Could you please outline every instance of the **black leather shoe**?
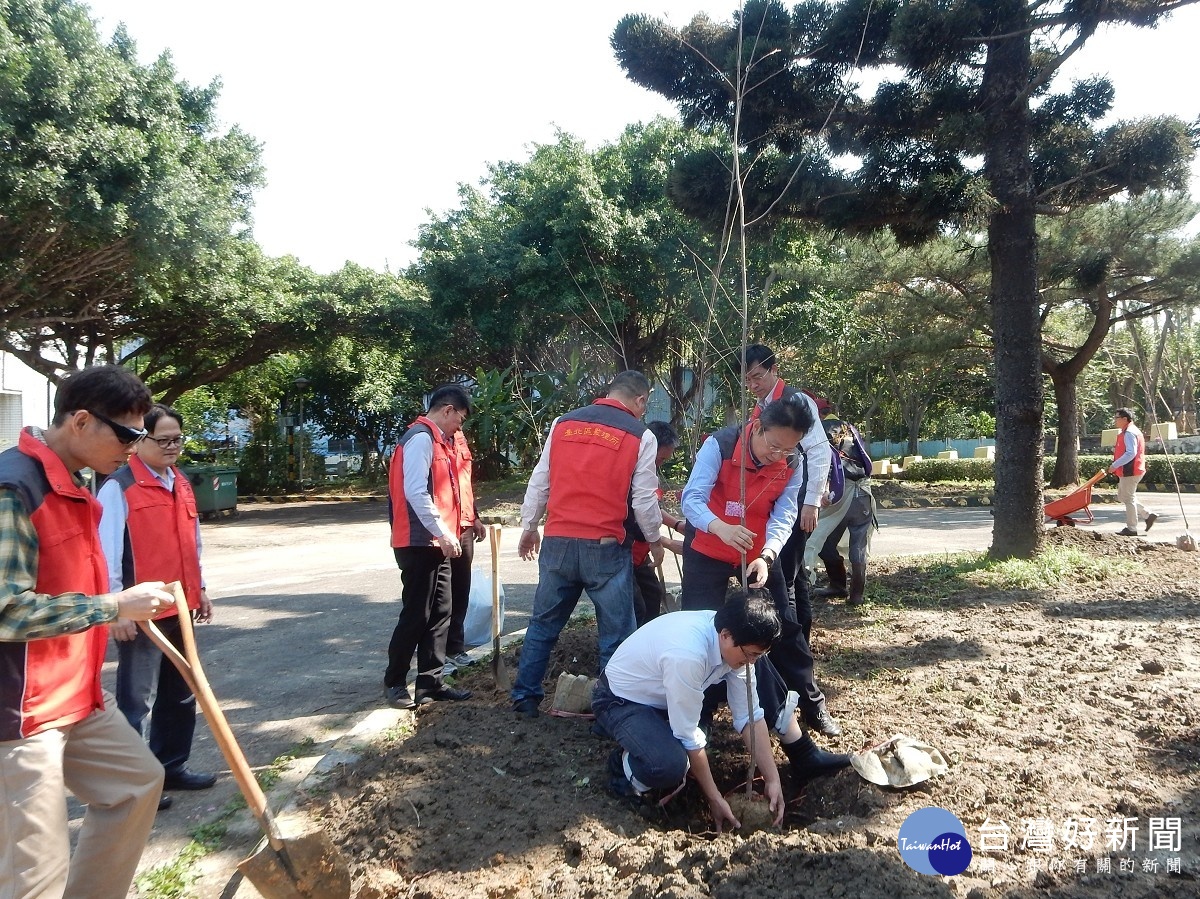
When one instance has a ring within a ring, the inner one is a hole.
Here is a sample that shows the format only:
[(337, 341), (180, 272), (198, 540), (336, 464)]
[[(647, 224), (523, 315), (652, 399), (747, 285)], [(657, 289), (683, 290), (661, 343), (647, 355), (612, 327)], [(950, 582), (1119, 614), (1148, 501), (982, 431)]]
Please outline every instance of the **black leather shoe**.
[(461, 701), (469, 699), (472, 695), (471, 691), (458, 689), (448, 686), (443, 686), (435, 690), (426, 692), (416, 691), (415, 705), (424, 705), (436, 701)]
[(829, 753), (818, 748), (806, 731), (800, 739), (790, 744), (780, 744), (789, 760), (792, 774), (798, 781), (806, 781), (833, 773), (850, 765), (850, 755)]
[(805, 723), (808, 728), (823, 735), (832, 737), (839, 736), (843, 733), (839, 723), (828, 713), (827, 709), (822, 706), (817, 712), (806, 712), (804, 716)]
[(1150, 530), (1158, 519), (1158, 515), (1155, 513), (1149, 513), (1145, 520), (1145, 532), (1148, 534)]
[(1138, 532), (1136, 530), (1126, 527), (1116, 532), (1116, 535), (1121, 536), (1138, 536)]
[(159, 812), (170, 808), (173, 803), (173, 798), (167, 794), (161, 794), (158, 802), (157, 809)]
[(527, 697), (513, 703), (512, 710), (516, 713), (531, 719), (539, 716), (539, 707), (540, 703), (538, 699), (534, 697)]
[(201, 790), (211, 788), (216, 782), (217, 778), (216, 774), (205, 774), (194, 772), (182, 767), (182, 769), (167, 772), (164, 782), (164, 790)]

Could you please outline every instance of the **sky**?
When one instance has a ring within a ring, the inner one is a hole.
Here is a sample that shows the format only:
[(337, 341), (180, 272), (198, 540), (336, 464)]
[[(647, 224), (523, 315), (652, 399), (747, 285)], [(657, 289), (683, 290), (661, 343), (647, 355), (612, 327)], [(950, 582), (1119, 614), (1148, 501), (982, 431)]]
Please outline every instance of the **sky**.
[[(553, 142), (558, 128), (585, 140), (590, 148), (617, 139), (626, 125), (675, 112), (665, 100), (625, 79), (608, 43), (616, 23), (627, 13), (644, 12), (682, 26), (702, 10), (715, 19), (729, 19), (736, 0), (465, 0), (446, 4), (398, 0), (353, 0), (316, 4), (259, 0), (93, 0), (86, 2), (106, 39), (124, 21), (144, 63), (169, 50), (180, 78), (194, 84), (221, 81), (218, 113), (224, 128), (236, 124), (262, 143), (267, 185), (255, 194), (254, 235), (270, 256), (292, 255), (318, 272), (331, 272), (350, 261), (378, 270), (401, 271), (417, 257), (412, 245), (421, 224), (458, 206), (458, 185), (479, 183), (492, 163), (527, 159), (535, 145)], [(1107, 73), (1115, 83), (1117, 118), (1171, 113), (1193, 121), (1200, 115), (1194, 87), (1196, 46), (1200, 46), (1200, 7), (1184, 7), (1156, 30), (1112, 29), (1093, 38), (1064, 73), (1065, 78)], [(1200, 198), (1200, 163), (1194, 169), (1192, 192)]]

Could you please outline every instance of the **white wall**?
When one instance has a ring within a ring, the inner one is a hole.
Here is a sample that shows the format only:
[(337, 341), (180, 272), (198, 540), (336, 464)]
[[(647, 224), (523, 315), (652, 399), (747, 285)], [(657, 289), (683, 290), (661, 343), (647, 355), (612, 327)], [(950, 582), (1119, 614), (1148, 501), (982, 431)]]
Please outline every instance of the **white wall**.
[(8, 353), (0, 352), (0, 450), (15, 445), (21, 428), (26, 425), (48, 427), (53, 391), (46, 378), (26, 366)]

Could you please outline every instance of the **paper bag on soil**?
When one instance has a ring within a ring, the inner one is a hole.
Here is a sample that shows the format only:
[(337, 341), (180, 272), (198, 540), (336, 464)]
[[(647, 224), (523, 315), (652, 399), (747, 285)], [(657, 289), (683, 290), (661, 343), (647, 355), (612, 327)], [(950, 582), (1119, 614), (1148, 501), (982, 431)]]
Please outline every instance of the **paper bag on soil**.
[(929, 745), (904, 734), (897, 734), (893, 738), (875, 746), (851, 755), (851, 765), (865, 780), (880, 786), (907, 787), (944, 773), (948, 770), (948, 763), (940, 751)]

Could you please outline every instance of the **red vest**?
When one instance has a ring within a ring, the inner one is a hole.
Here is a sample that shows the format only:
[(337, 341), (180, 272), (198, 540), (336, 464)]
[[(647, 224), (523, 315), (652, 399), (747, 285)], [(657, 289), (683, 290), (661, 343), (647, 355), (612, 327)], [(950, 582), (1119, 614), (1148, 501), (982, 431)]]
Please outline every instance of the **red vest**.
[(389, 512), (392, 534), (391, 547), (435, 546), (437, 536), (422, 523), (406, 497), (404, 489), (403, 457), (405, 445), (417, 434), (426, 433), (432, 438), (433, 456), (427, 483), (427, 488), (443, 523), (456, 537), (460, 534), (462, 512), (457, 457), (453, 440), (446, 438), (440, 428), (426, 416), (420, 416), (408, 429), (400, 440), (389, 467)]
[(1125, 441), (1132, 440), (1136, 445), (1135, 457), (1123, 466), (1117, 475), (1125, 477), (1144, 475), (1146, 470), (1144, 440), (1144, 436), (1139, 432), (1131, 436), (1128, 430), (1121, 430), (1118, 434), (1114, 448), (1114, 460), (1119, 458), (1129, 449)]
[[(201, 577), (196, 531), (198, 514), (194, 493), (187, 477), (174, 468), (174, 491), (168, 491), (141, 459), (134, 454), (127, 465), (112, 476), (123, 490), (128, 512), (126, 523), (127, 551), (123, 557), (122, 585), (126, 588), (148, 581), (181, 581), (190, 610), (199, 608)], [(173, 607), (158, 618), (163, 618), (178, 614)]]
[[(744, 432), (736, 427), (727, 427), (716, 432), (709, 439), (716, 441), (721, 451), (722, 463), (707, 503), (708, 508), (721, 520), (733, 524), (742, 524), (757, 535), (746, 559), (751, 560), (760, 555), (766, 539), (766, 525), (776, 501), (783, 493), (796, 468), (783, 459), (758, 467), (749, 452), (745, 451), (744, 443), (749, 425)], [(697, 529), (692, 540), (692, 548), (708, 557), (732, 564), (740, 564), (740, 554), (713, 534)], [(746, 502), (742, 521), (740, 497), (740, 472), (745, 469), (745, 490)]]
[(632, 479), (637, 464), (642, 436), (647, 428), (619, 401), (606, 398), (563, 415), (554, 426), (550, 437), (549, 489), (545, 535), (589, 539), (612, 537), (625, 543), (632, 516), (630, 504)]
[[(78, 487), (59, 456), (26, 429), (21, 433), (18, 446), (0, 454), (0, 484), (19, 494), (38, 536), (39, 548), (35, 592), (51, 596), (74, 593), (92, 596), (108, 593), (108, 572), (98, 535), (101, 507), (86, 489)], [(103, 706), (100, 677), (108, 636), (107, 624), (98, 624), (78, 633), (20, 642), (0, 642), (0, 741), (16, 740), (79, 722)]]
[(476, 518), (475, 501), (472, 482), (473, 474), (473, 456), (464, 434), (461, 430), (454, 435), (454, 448), (456, 453), (459, 490), (460, 512), (460, 533), (471, 527), (474, 523)]

